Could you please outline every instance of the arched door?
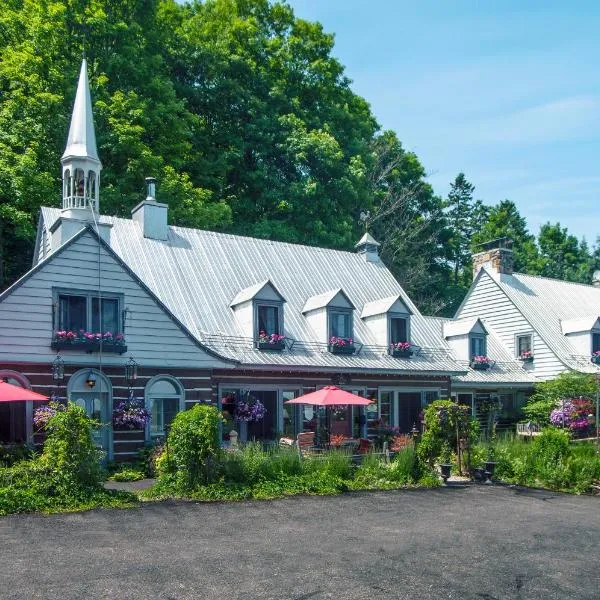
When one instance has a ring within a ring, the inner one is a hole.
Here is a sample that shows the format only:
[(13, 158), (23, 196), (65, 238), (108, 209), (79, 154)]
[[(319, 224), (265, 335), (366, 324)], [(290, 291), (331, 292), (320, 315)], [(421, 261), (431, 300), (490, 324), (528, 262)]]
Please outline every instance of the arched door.
[[(111, 435), (112, 429), (112, 385), (106, 376), (97, 370), (84, 369), (74, 374), (68, 382), (68, 399), (84, 409), (86, 414), (101, 423), (100, 427), (94, 430), (93, 435), (96, 445), (102, 449), (108, 459), (112, 459), (112, 439)], [(95, 378), (95, 384), (92, 388), (86, 383), (91, 373)]]

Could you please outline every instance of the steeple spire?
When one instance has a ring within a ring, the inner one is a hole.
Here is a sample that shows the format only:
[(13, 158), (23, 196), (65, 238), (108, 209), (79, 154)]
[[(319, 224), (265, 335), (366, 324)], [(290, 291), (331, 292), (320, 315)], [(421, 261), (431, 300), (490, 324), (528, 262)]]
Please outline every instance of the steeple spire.
[(87, 69), (87, 60), (83, 58), (80, 72), (66, 148), (61, 159), (63, 167), (63, 211), (70, 211), (72, 217), (83, 218), (89, 218), (89, 210), (98, 212), (99, 188), (100, 171), (102, 167), (98, 155), (93, 119), (92, 104)]

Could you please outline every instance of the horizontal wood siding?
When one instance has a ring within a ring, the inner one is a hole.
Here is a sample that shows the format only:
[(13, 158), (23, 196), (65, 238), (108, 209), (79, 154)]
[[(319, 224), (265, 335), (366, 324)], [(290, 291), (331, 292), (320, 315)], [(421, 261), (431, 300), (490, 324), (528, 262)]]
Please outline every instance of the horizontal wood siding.
[(516, 357), (515, 336), (522, 333), (533, 333), (533, 340), (534, 362), (525, 367), (538, 378), (545, 379), (551, 378), (566, 370), (564, 365), (560, 362), (554, 353), (541, 338), (521, 313), (493, 280), (489, 274), (484, 273), (468, 297), (457, 318), (470, 318), (479, 317), (484, 319), (486, 324), (489, 324), (511, 354)]
[[(51, 349), (53, 288), (97, 291), (99, 286), (104, 293), (114, 293), (124, 295), (123, 308), (130, 309), (125, 332), (128, 355), (133, 355), (140, 364), (168, 367), (191, 366), (199, 368), (210, 368), (217, 365), (228, 366), (198, 347), (175, 323), (104, 248), (100, 248), (100, 282), (98, 268), (98, 254), (99, 246), (95, 238), (89, 234), (85, 234), (59, 255), (53, 258), (0, 303), (0, 362), (30, 361), (51, 362), (55, 354)], [(88, 355), (80, 351), (61, 351), (66, 362), (77, 364), (98, 363), (98, 354)], [(123, 364), (128, 357), (105, 353), (102, 360), (106, 364)]]

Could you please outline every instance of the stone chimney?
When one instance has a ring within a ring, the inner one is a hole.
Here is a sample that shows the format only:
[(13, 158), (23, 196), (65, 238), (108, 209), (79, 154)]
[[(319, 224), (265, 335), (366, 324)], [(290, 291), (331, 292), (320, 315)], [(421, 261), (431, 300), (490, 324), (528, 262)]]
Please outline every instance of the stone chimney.
[(168, 224), (167, 220), (168, 214), (168, 205), (156, 202), (156, 179), (152, 177), (146, 178), (147, 191), (147, 195), (146, 199), (138, 204), (132, 211), (132, 219), (140, 224), (144, 237), (151, 239), (166, 241), (168, 238)]
[(600, 270), (595, 270), (592, 277), (592, 285), (595, 287), (599, 287), (600, 289)]
[(509, 275), (513, 273), (513, 267), (514, 261), (512, 248), (511, 250), (512, 241), (506, 238), (500, 238), (479, 245), (482, 251), (472, 254), (473, 278), (475, 278), (484, 265), (490, 272), (498, 275), (503, 274)]

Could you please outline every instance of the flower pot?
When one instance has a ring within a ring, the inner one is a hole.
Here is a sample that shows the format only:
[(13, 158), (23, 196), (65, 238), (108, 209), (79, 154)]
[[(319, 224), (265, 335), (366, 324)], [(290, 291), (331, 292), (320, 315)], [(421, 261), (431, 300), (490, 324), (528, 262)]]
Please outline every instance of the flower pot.
[(282, 351), (285, 347), (285, 342), (281, 341), (282, 342), (263, 342), (259, 341), (257, 344), (258, 349), (268, 351)]
[(410, 348), (408, 349), (391, 349), (391, 353), (390, 351), (391, 356), (398, 358), (403, 358), (407, 359), (411, 357), (413, 353), (413, 352)]
[(495, 467), (497, 463), (493, 461), (487, 461), (485, 464), (485, 474), (487, 478), (485, 482), (487, 485), (492, 484), (492, 479), (495, 469)]
[(354, 354), (355, 350), (355, 346), (349, 344), (343, 345), (336, 345), (330, 344), (328, 348), (330, 353), (334, 354), (338, 354), (349, 355)]
[(451, 473), (451, 466), (453, 465), (444, 463), (440, 465), (441, 476), (444, 481), (444, 485), (449, 477), (450, 477)]
[(488, 370), (490, 367), (490, 363), (478, 362), (471, 362), (470, 365), (474, 370), (483, 370), (481, 371)]

